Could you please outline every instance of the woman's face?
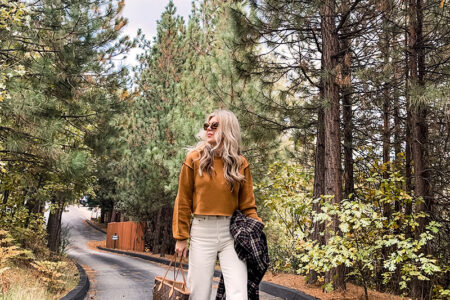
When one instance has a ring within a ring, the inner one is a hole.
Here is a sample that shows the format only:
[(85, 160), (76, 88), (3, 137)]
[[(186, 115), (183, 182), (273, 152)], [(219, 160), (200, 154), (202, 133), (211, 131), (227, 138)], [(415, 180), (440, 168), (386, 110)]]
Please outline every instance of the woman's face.
[(211, 125), (207, 128), (206, 132), (207, 142), (210, 144), (215, 145), (216, 143), (215, 137), (214, 135), (217, 129), (212, 129), (212, 128), (211, 124), (216, 123), (218, 123), (218, 121), (216, 117), (214, 116), (210, 118), (208, 124)]

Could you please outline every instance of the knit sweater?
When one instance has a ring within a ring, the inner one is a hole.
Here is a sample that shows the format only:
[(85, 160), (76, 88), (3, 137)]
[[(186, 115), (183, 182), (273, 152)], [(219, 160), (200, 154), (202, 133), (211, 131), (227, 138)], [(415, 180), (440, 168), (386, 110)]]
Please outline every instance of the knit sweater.
[(229, 183), (225, 180), (223, 168), (224, 163), (221, 157), (215, 157), (213, 163), (213, 170), (211, 175), (204, 171), (201, 177), (199, 171), (199, 151), (191, 151), (187, 156), (182, 166), (179, 179), (178, 193), (175, 201), (172, 226), (173, 232), (173, 237), (178, 240), (183, 240), (189, 238), (191, 214), (203, 215), (231, 216), (236, 209), (240, 210), (246, 215), (261, 221), (257, 215), (254, 195), (252, 178), (249, 164), (245, 157), (241, 156), (243, 162), (239, 171), (245, 178), (243, 182), (235, 184), (235, 188), (231, 192)]

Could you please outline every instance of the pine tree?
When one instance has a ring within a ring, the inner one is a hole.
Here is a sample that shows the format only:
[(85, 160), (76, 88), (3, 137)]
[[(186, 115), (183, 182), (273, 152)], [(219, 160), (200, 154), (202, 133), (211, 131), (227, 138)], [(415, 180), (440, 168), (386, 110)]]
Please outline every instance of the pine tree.
[(158, 23), (157, 34), (151, 46), (144, 40), (142, 44), (146, 51), (141, 58), (141, 71), (138, 76), (137, 84), (138, 94), (133, 100), (126, 116), (128, 119), (123, 127), (126, 138), (126, 145), (119, 163), (118, 192), (117, 209), (133, 220), (148, 220), (148, 231), (151, 236), (147, 236), (147, 242), (154, 253), (165, 253), (173, 250), (173, 240), (170, 233), (171, 227), (172, 205), (176, 195), (177, 174), (186, 153), (175, 145), (175, 134), (176, 127), (181, 128), (189, 117), (184, 115), (184, 111), (179, 109), (178, 88), (186, 58), (185, 31), (185, 25), (183, 19), (176, 15), (176, 9), (173, 2), (169, 2)]
[[(126, 40), (117, 40), (120, 29), (127, 22), (117, 16), (124, 3), (105, 1), (43, 1), (32, 2), (30, 9), (34, 26), (22, 32), (18, 42), (29, 46), (24, 48), (16, 48), (24, 55), (22, 76), (10, 82), (8, 88), (11, 98), (2, 103), (3, 125), (2, 161), (8, 161), (6, 178), (2, 181), (2, 185), (10, 187), (13, 180), (22, 180), (13, 189), (14, 198), (10, 198), (5, 202), (6, 207), (13, 207), (9, 201), (23, 202), (16, 209), (21, 209), (26, 205), (30, 214), (34, 211), (40, 211), (46, 201), (51, 202), (48, 226), (48, 244), (51, 251), (59, 251), (61, 216), (64, 206), (89, 189), (94, 183), (95, 160), (90, 149), (85, 142), (87, 135), (96, 133), (96, 125), (117, 100), (115, 91), (120, 87), (120, 82), (115, 78), (122, 73), (116, 70), (110, 62), (112, 57), (127, 50), (130, 45)], [(32, 176), (22, 176), (27, 173)]]

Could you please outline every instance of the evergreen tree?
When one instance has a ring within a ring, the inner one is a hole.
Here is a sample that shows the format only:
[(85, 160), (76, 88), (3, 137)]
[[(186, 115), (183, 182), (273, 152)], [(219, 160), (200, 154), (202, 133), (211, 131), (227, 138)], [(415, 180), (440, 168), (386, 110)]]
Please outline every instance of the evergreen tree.
[[(2, 161), (7, 162), (7, 175), (2, 182), (3, 187), (14, 188), (8, 193), (15, 196), (4, 200), (5, 209), (15, 207), (10, 214), (27, 207), (28, 213), (41, 212), (45, 202), (51, 202), (48, 226), (48, 242), (50, 250), (55, 251), (59, 250), (62, 211), (65, 205), (74, 201), (78, 196), (87, 191), (94, 183), (95, 158), (84, 140), (97, 131), (97, 124), (117, 101), (116, 92), (121, 83), (116, 78), (122, 72), (115, 70), (110, 58), (123, 52), (131, 45), (125, 40), (117, 40), (120, 29), (127, 22), (117, 16), (124, 3), (105, 1), (42, 1), (32, 2), (30, 8), (34, 27), (22, 32), (18, 41), (31, 46), (24, 48), (16, 48), (24, 55), (22, 76), (7, 83), (11, 98), (2, 102)], [(27, 173), (32, 176), (22, 176)]]
[(171, 228), (172, 203), (176, 195), (177, 174), (182, 161), (184, 151), (175, 145), (175, 126), (182, 127), (189, 116), (176, 114), (185, 114), (183, 110), (174, 111), (179, 106), (177, 92), (177, 86), (180, 81), (184, 63), (186, 59), (185, 26), (183, 19), (175, 15), (176, 9), (173, 2), (169, 2), (158, 23), (157, 34), (150, 47), (144, 39), (143, 46), (147, 52), (140, 58), (141, 64), (137, 84), (137, 95), (133, 100), (126, 117), (126, 123), (122, 126), (126, 137), (126, 144), (118, 167), (121, 175), (117, 178), (118, 192), (117, 209), (133, 220), (148, 220), (148, 231), (151, 236), (147, 236), (147, 242), (154, 253), (172, 251), (173, 245), (170, 232)]

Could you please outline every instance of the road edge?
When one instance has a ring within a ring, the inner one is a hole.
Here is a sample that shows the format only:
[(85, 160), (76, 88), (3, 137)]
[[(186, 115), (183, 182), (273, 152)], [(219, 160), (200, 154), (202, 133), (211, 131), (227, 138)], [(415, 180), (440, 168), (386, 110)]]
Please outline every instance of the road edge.
[(83, 300), (85, 297), (89, 289), (90, 285), (89, 278), (87, 275), (85, 271), (81, 266), (81, 265), (76, 262), (75, 263), (78, 269), (80, 276), (80, 280), (76, 287), (63, 297), (59, 299), (62, 300)]
[[(260, 284), (260, 291), (264, 292), (271, 295), (287, 300), (321, 300), (318, 298), (316, 298), (303, 292), (290, 288), (270, 282), (262, 281)], [(111, 249), (99, 246), (97, 248), (104, 251), (136, 257), (155, 262), (168, 265), (170, 262), (170, 260), (137, 253), (119, 250), (117, 249)], [(221, 276), (221, 272), (215, 269), (214, 276), (219, 277)], [(188, 265), (183, 262), (183, 268), (188, 269)]]
[(95, 229), (105, 234), (108, 233), (102, 229), (99, 228), (92, 224), (90, 220), (86, 219), (85, 218), (85, 222)]

